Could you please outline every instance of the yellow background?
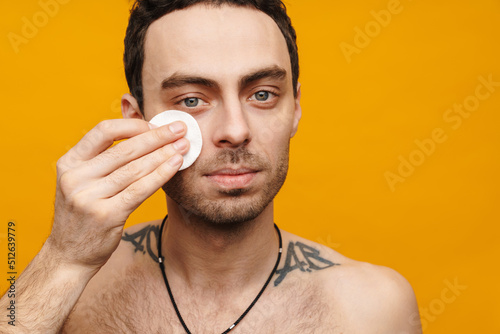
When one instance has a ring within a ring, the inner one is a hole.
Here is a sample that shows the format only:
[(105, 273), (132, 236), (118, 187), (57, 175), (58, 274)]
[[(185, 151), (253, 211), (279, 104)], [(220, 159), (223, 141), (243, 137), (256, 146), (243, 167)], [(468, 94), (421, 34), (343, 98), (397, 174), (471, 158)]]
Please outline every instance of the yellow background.
[[(291, 0), (286, 2), (297, 32), (300, 53), (303, 115), (298, 134), (292, 141), (291, 166), (287, 182), (277, 199), (276, 222), (282, 228), (330, 246), (352, 258), (392, 267), (405, 276), (413, 286), (420, 306), (427, 314), (423, 319), (426, 333), (500, 333), (499, 243), (500, 147), (500, 86), (455, 130), (443, 118), (446, 110), (474, 95), (481, 76), (500, 82), (500, 2), (496, 0), (439, 1), (401, 0), (389, 23), (377, 30), (372, 11), (378, 12), (392, 6), (395, 1), (350, 1)], [(66, 0), (44, 23), (41, 4), (34, 0), (5, 3), (0, 15), (1, 172), (0, 269), (6, 273), (6, 233), (8, 220), (16, 221), (18, 270), (22, 270), (35, 255), (50, 232), (55, 184), (55, 162), (89, 130), (102, 119), (120, 117), (119, 98), (127, 90), (122, 65), (123, 40), (130, 3), (124, 0), (92, 1)], [(387, 170), (396, 174), (401, 156), (407, 159), (418, 148), (414, 141), (428, 139), (435, 128), (442, 128), (446, 137), (413, 173), (391, 189), (385, 177)], [(158, 193), (132, 215), (127, 225), (161, 217), (166, 213), (163, 197)], [(9, 32), (22, 36), (23, 17), (32, 22), (36, 16), (39, 30), (15, 51), (8, 38)], [(356, 47), (356, 31), (372, 28), (369, 43), (347, 58), (341, 50), (341, 44)], [(442, 293), (446, 288), (445, 280), (467, 286), (453, 302), (443, 302)], [(2, 273), (0, 279), (2, 293), (6, 286)]]

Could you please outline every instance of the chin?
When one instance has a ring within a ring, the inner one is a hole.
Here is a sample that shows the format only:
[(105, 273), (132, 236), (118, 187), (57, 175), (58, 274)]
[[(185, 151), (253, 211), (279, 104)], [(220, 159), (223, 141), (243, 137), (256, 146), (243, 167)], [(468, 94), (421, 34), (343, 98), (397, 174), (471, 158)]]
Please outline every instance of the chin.
[(190, 196), (178, 196), (178, 194), (168, 191), (169, 187), (167, 185), (166, 189), (167, 195), (177, 204), (185, 219), (190, 222), (201, 222), (212, 225), (222, 227), (228, 227), (231, 225), (239, 225), (256, 219), (266, 208), (272, 201), (274, 197), (268, 198), (258, 194), (249, 195), (245, 189), (235, 189), (224, 191), (223, 196), (216, 199), (209, 199), (201, 194), (193, 194)]

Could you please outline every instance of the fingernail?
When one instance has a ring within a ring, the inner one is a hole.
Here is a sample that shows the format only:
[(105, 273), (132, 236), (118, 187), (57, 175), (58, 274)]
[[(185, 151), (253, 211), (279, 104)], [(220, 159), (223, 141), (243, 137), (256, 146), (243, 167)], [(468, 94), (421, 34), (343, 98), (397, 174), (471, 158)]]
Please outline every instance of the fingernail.
[(177, 134), (183, 131), (184, 127), (182, 123), (177, 121), (175, 122), (170, 124), (169, 127), (170, 131), (175, 134)]
[(154, 124), (150, 123), (148, 123), (149, 128), (152, 129), (158, 128), (158, 126)]
[(173, 143), (173, 147), (178, 151), (180, 151), (187, 147), (187, 143), (185, 139), (183, 138), (182, 138), (177, 141)]
[(168, 161), (169, 164), (173, 167), (175, 167), (181, 164), (183, 159), (181, 155), (179, 154), (175, 154), (175, 155), (171, 157)]

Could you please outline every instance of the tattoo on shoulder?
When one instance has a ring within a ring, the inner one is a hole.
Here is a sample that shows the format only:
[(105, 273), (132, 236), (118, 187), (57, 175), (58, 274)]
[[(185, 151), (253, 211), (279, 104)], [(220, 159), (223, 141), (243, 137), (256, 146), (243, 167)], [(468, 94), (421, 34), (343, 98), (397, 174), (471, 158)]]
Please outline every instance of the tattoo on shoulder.
[[(293, 242), (289, 242), (285, 262), (284, 267), (276, 271), (276, 275), (279, 275), (274, 282), (274, 286), (278, 286), (290, 272), (299, 269), (300, 271), (309, 273), (313, 271), (321, 270), (341, 264), (337, 263), (334, 263), (320, 256), (320, 251), (312, 247), (300, 242)], [(301, 258), (298, 258), (300, 254)], [(306, 261), (300, 259), (302, 258)]]
[(158, 262), (158, 258), (157, 256), (151, 247), (152, 245), (152, 238), (154, 238), (154, 243), (156, 246), (159, 236), (159, 225), (148, 225), (137, 232), (130, 234), (129, 235), (126, 231), (122, 237), (122, 240), (132, 243), (135, 247), (134, 252), (141, 252), (144, 254), (148, 253), (152, 259), (156, 262)]
[[(320, 251), (312, 247), (300, 242), (289, 242), (286, 254), (285, 263), (283, 268), (276, 270), (277, 277), (274, 282), (274, 286), (278, 286), (290, 272), (298, 269), (302, 272), (311, 272), (324, 269), (338, 265), (340, 263), (334, 263), (320, 256)], [(158, 262), (158, 258), (156, 253), (156, 247), (159, 237), (159, 225), (148, 225), (136, 232), (131, 234), (125, 232), (121, 239), (135, 246), (134, 252), (142, 252), (144, 255), (147, 252), (154, 262)], [(155, 246), (152, 250), (153, 242), (153, 237)]]

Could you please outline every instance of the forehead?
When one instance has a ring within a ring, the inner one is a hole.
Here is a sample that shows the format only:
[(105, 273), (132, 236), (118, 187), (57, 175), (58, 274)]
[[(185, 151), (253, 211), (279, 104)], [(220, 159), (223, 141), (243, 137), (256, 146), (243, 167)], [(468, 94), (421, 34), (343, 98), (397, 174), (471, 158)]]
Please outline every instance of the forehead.
[(143, 66), (143, 80), (150, 76), (163, 77), (171, 75), (177, 72), (202, 74), (213, 78), (217, 80), (244, 73), (255, 69), (277, 65), (287, 70), (289, 76), (291, 71), (290, 60), (285, 40), (279, 28), (272, 18), (260, 11), (245, 7), (224, 5), (217, 7), (201, 4), (170, 13), (153, 22), (147, 31), (145, 43), (145, 58)]

